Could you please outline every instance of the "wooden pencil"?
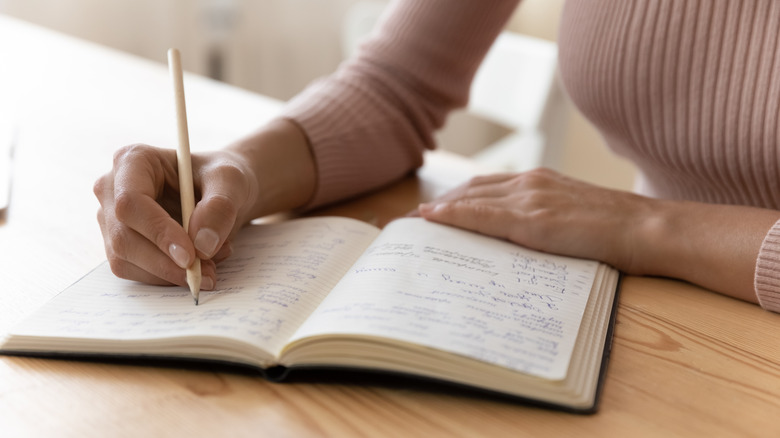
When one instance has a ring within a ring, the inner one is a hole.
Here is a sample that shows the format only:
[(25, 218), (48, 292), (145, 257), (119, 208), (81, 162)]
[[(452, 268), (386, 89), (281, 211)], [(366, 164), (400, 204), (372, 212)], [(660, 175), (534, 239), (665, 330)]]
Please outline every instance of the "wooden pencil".
[[(182, 69), (180, 55), (177, 49), (171, 48), (168, 52), (169, 71), (173, 82), (178, 133), (177, 161), (182, 213), (182, 222), (185, 232), (189, 232), (189, 225), (190, 217), (194, 209), (195, 203), (191, 156), (190, 152)], [(201, 280), (201, 261), (196, 257), (192, 265), (186, 270), (187, 282), (196, 305), (198, 305)]]

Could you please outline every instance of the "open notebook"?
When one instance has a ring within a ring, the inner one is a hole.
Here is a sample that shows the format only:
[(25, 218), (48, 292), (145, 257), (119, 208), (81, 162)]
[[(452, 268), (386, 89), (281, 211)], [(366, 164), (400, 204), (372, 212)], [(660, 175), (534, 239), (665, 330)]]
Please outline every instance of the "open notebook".
[(195, 307), (186, 288), (149, 286), (116, 278), (105, 262), (49, 302), (12, 330), (0, 345), (0, 351), (9, 354), (40, 355), (115, 356), (209, 360), (250, 365), (259, 369), (356, 368), (414, 375), (484, 389), (567, 410), (594, 412), (609, 350), (619, 272), (599, 262), (540, 253), (507, 242), (414, 218), (397, 219), (382, 229), (348, 218), (329, 217), (298, 219), (280, 223), (248, 226), (234, 239), (234, 254), (218, 268), (218, 291), (201, 293), (200, 305)]

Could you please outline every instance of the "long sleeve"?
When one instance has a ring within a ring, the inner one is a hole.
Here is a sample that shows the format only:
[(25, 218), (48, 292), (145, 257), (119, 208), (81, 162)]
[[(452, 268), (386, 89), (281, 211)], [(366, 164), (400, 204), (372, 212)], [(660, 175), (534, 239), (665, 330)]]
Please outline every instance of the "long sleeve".
[[(642, 193), (655, 197), (721, 204), (746, 205), (780, 211), (780, 166), (778, 118), (780, 114), (780, 72), (777, 55), (780, 51), (780, 3), (755, 0), (716, 2), (697, 0), (681, 2), (660, 2), (649, 0), (580, 0), (567, 2), (562, 16), (559, 54), (561, 77), (570, 97), (584, 115), (597, 127), (612, 150), (632, 160), (639, 168)], [(756, 295), (763, 308), (780, 312), (780, 226), (778, 222), (765, 236), (755, 266), (754, 283)]]
[(481, 61), (517, 5), (517, 0), (484, 2), (480, 0), (402, 0), (391, 4), (372, 36), (361, 48), (356, 58), (344, 63), (333, 75), (316, 81), (288, 103), (282, 115), (301, 126), (309, 141), (317, 166), (317, 190), (308, 207), (315, 207), (380, 187), (401, 177), (422, 164), (422, 154), (425, 149), (434, 147), (433, 133), (443, 125), (450, 110), (467, 104), (470, 83)]
[[(643, 194), (666, 199), (753, 206), (780, 211), (779, 99), (780, 81), (780, 3), (757, 0), (662, 2), (647, 0), (579, 0), (566, 2), (559, 34), (559, 65), (561, 81), (575, 105), (596, 127), (612, 150), (637, 164)], [(310, 142), (318, 170), (318, 186), (310, 208), (377, 188), (406, 174), (422, 163), (422, 151), (434, 147), (433, 132), (442, 126), (449, 111), (466, 104), (470, 84), (480, 62), (516, 6), (518, 1), (442, 0), (399, 0), (388, 10), (375, 33), (356, 58), (342, 65), (336, 73), (311, 85), (288, 105), (284, 114), (303, 128)], [(762, 307), (780, 313), (780, 220), (766, 234), (755, 265), (754, 290)]]

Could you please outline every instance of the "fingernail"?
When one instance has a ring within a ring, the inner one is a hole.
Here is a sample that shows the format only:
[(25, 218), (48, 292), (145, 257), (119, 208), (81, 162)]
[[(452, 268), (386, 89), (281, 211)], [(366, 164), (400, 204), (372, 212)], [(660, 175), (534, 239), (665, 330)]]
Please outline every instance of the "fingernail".
[(176, 264), (180, 267), (185, 269), (190, 266), (191, 263), (189, 255), (185, 249), (179, 246), (172, 242), (169, 247), (169, 252), (170, 256)]
[(205, 276), (201, 278), (201, 288), (205, 290), (213, 290), (215, 286), (214, 281), (211, 277)]
[(207, 228), (203, 228), (198, 231), (194, 243), (195, 247), (209, 258), (213, 256), (219, 242), (219, 235), (214, 230)]

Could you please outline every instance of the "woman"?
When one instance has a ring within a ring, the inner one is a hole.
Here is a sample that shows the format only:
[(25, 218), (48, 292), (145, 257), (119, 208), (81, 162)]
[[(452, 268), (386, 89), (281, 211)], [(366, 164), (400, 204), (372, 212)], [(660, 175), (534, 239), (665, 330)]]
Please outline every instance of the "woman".
[[(545, 170), (478, 178), (435, 202), (420, 206), (422, 217), (506, 239), (544, 251), (602, 260), (629, 274), (667, 276), (688, 281), (780, 312), (780, 135), (777, 130), (780, 102), (780, 4), (757, 0), (724, 1), (580, 0), (566, 3), (561, 24), (560, 67), (563, 84), (577, 107), (600, 131), (612, 150), (634, 161), (641, 172), (641, 195), (599, 188)], [(112, 268), (118, 276), (156, 284), (186, 284), (183, 269), (197, 256), (205, 260), (203, 289), (215, 288), (215, 263), (230, 254), (230, 236), (250, 219), (283, 210), (311, 208), (359, 194), (398, 179), (422, 163), (422, 150), (434, 147), (432, 133), (442, 125), (449, 111), (466, 103), (468, 87), (483, 56), (515, 8), (517, 1), (443, 0), (400, 0), (392, 5), (375, 34), (354, 59), (328, 78), (315, 82), (289, 103), (282, 116), (252, 135), (212, 154), (194, 156), (195, 178), (202, 197), (193, 214), (188, 237), (164, 207), (177, 203), (166, 188), (175, 187), (175, 153), (140, 145), (123, 148), (116, 155), (113, 170), (97, 182), (94, 190), (101, 203), (99, 218)]]

